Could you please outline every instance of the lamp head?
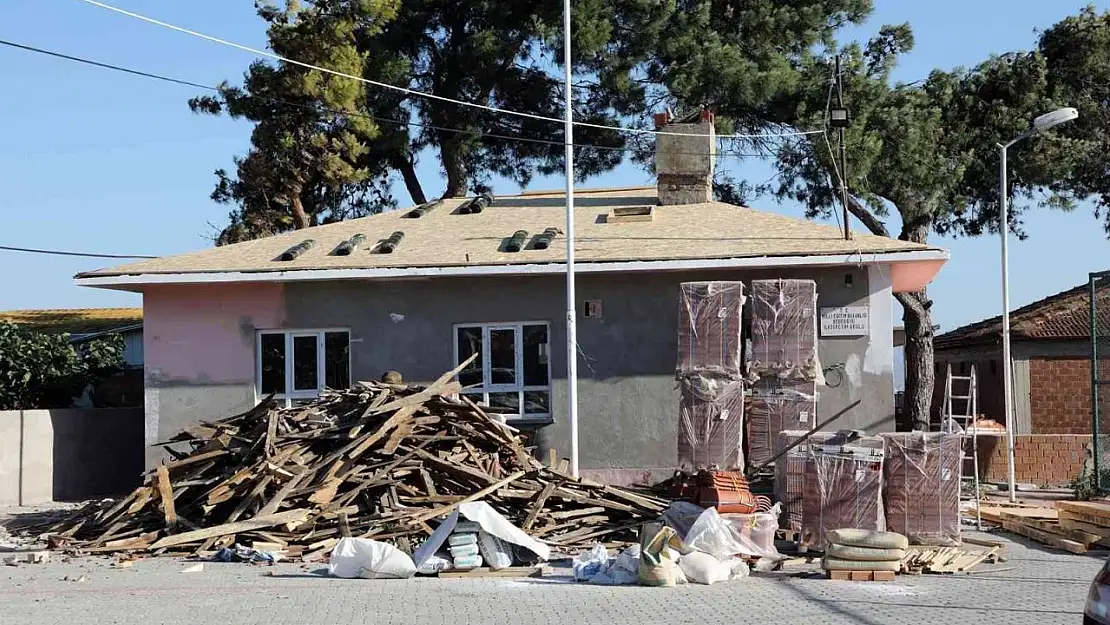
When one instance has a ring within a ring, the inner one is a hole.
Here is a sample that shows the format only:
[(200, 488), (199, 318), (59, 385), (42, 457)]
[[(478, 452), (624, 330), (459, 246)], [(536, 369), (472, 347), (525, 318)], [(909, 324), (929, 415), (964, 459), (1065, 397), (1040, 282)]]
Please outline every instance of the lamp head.
[(1041, 115), (1034, 119), (1033, 124), (1033, 130), (1037, 132), (1043, 132), (1055, 126), (1077, 119), (1080, 113), (1074, 107), (1066, 107)]

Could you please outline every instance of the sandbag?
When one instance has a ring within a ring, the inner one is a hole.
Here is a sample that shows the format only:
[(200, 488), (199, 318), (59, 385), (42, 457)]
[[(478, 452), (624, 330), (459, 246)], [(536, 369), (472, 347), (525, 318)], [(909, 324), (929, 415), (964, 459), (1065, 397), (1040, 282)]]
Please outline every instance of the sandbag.
[(483, 530), (479, 534), (478, 543), (479, 551), (485, 562), (491, 569), (496, 570), (507, 568), (511, 566), (513, 562), (511, 546), (506, 542)]
[(730, 580), (731, 572), (731, 567), (729, 563), (721, 561), (709, 554), (695, 551), (680, 557), (678, 563), (679, 567), (689, 582), (701, 584), (712, 584), (717, 582)]
[(344, 537), (340, 539), (330, 554), (328, 569), (330, 575), (343, 578), (386, 579), (392, 578), (399, 579), (412, 577), (416, 573), (417, 567), (409, 556), (390, 544), (363, 538)]
[(822, 567), (824, 570), (871, 571), (887, 571), (898, 572), (901, 568), (901, 561), (866, 561), (848, 560), (826, 557), (822, 561)]
[(837, 559), (872, 562), (881, 561), (901, 561), (905, 556), (905, 549), (878, 549), (835, 544), (829, 544), (826, 550), (826, 556)]
[(841, 529), (829, 530), (826, 537), (827, 542), (840, 545), (878, 549), (907, 549), (909, 540), (903, 535), (892, 532), (845, 528)]

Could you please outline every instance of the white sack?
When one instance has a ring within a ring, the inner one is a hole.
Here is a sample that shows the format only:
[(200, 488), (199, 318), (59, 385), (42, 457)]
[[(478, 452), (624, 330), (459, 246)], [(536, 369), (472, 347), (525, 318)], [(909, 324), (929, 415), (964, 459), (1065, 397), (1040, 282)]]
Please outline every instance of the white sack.
[(364, 538), (345, 537), (339, 540), (330, 555), (328, 569), (331, 576), (344, 578), (387, 579), (400, 579), (412, 577), (416, 573), (417, 567), (408, 555), (389, 544)]
[(729, 580), (733, 571), (730, 563), (720, 561), (710, 554), (696, 551), (682, 556), (678, 562), (679, 567), (690, 583), (711, 584)]

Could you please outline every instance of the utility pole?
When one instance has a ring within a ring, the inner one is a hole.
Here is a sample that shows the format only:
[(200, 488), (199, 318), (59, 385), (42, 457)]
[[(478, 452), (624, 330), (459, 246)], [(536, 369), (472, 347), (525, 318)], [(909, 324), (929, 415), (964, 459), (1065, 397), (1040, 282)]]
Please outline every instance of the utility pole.
[(850, 121), (847, 107), (844, 105), (841, 72), (841, 58), (838, 53), (835, 58), (835, 76), (837, 95), (837, 109), (843, 112), (842, 116), (833, 115), (833, 122), (838, 128), (840, 182), (842, 205), (844, 234), (845, 240), (852, 240), (849, 222), (848, 193), (847, 182), (848, 176), (846, 154), (845, 129)]

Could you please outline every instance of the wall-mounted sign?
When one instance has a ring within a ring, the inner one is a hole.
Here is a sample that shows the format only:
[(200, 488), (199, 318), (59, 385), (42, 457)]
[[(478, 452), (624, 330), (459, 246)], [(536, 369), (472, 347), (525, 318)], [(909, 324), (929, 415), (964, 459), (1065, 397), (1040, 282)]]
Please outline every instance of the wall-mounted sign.
[(867, 336), (869, 332), (869, 308), (865, 306), (847, 306), (843, 307), (820, 308), (820, 334), (824, 337), (851, 336)]

